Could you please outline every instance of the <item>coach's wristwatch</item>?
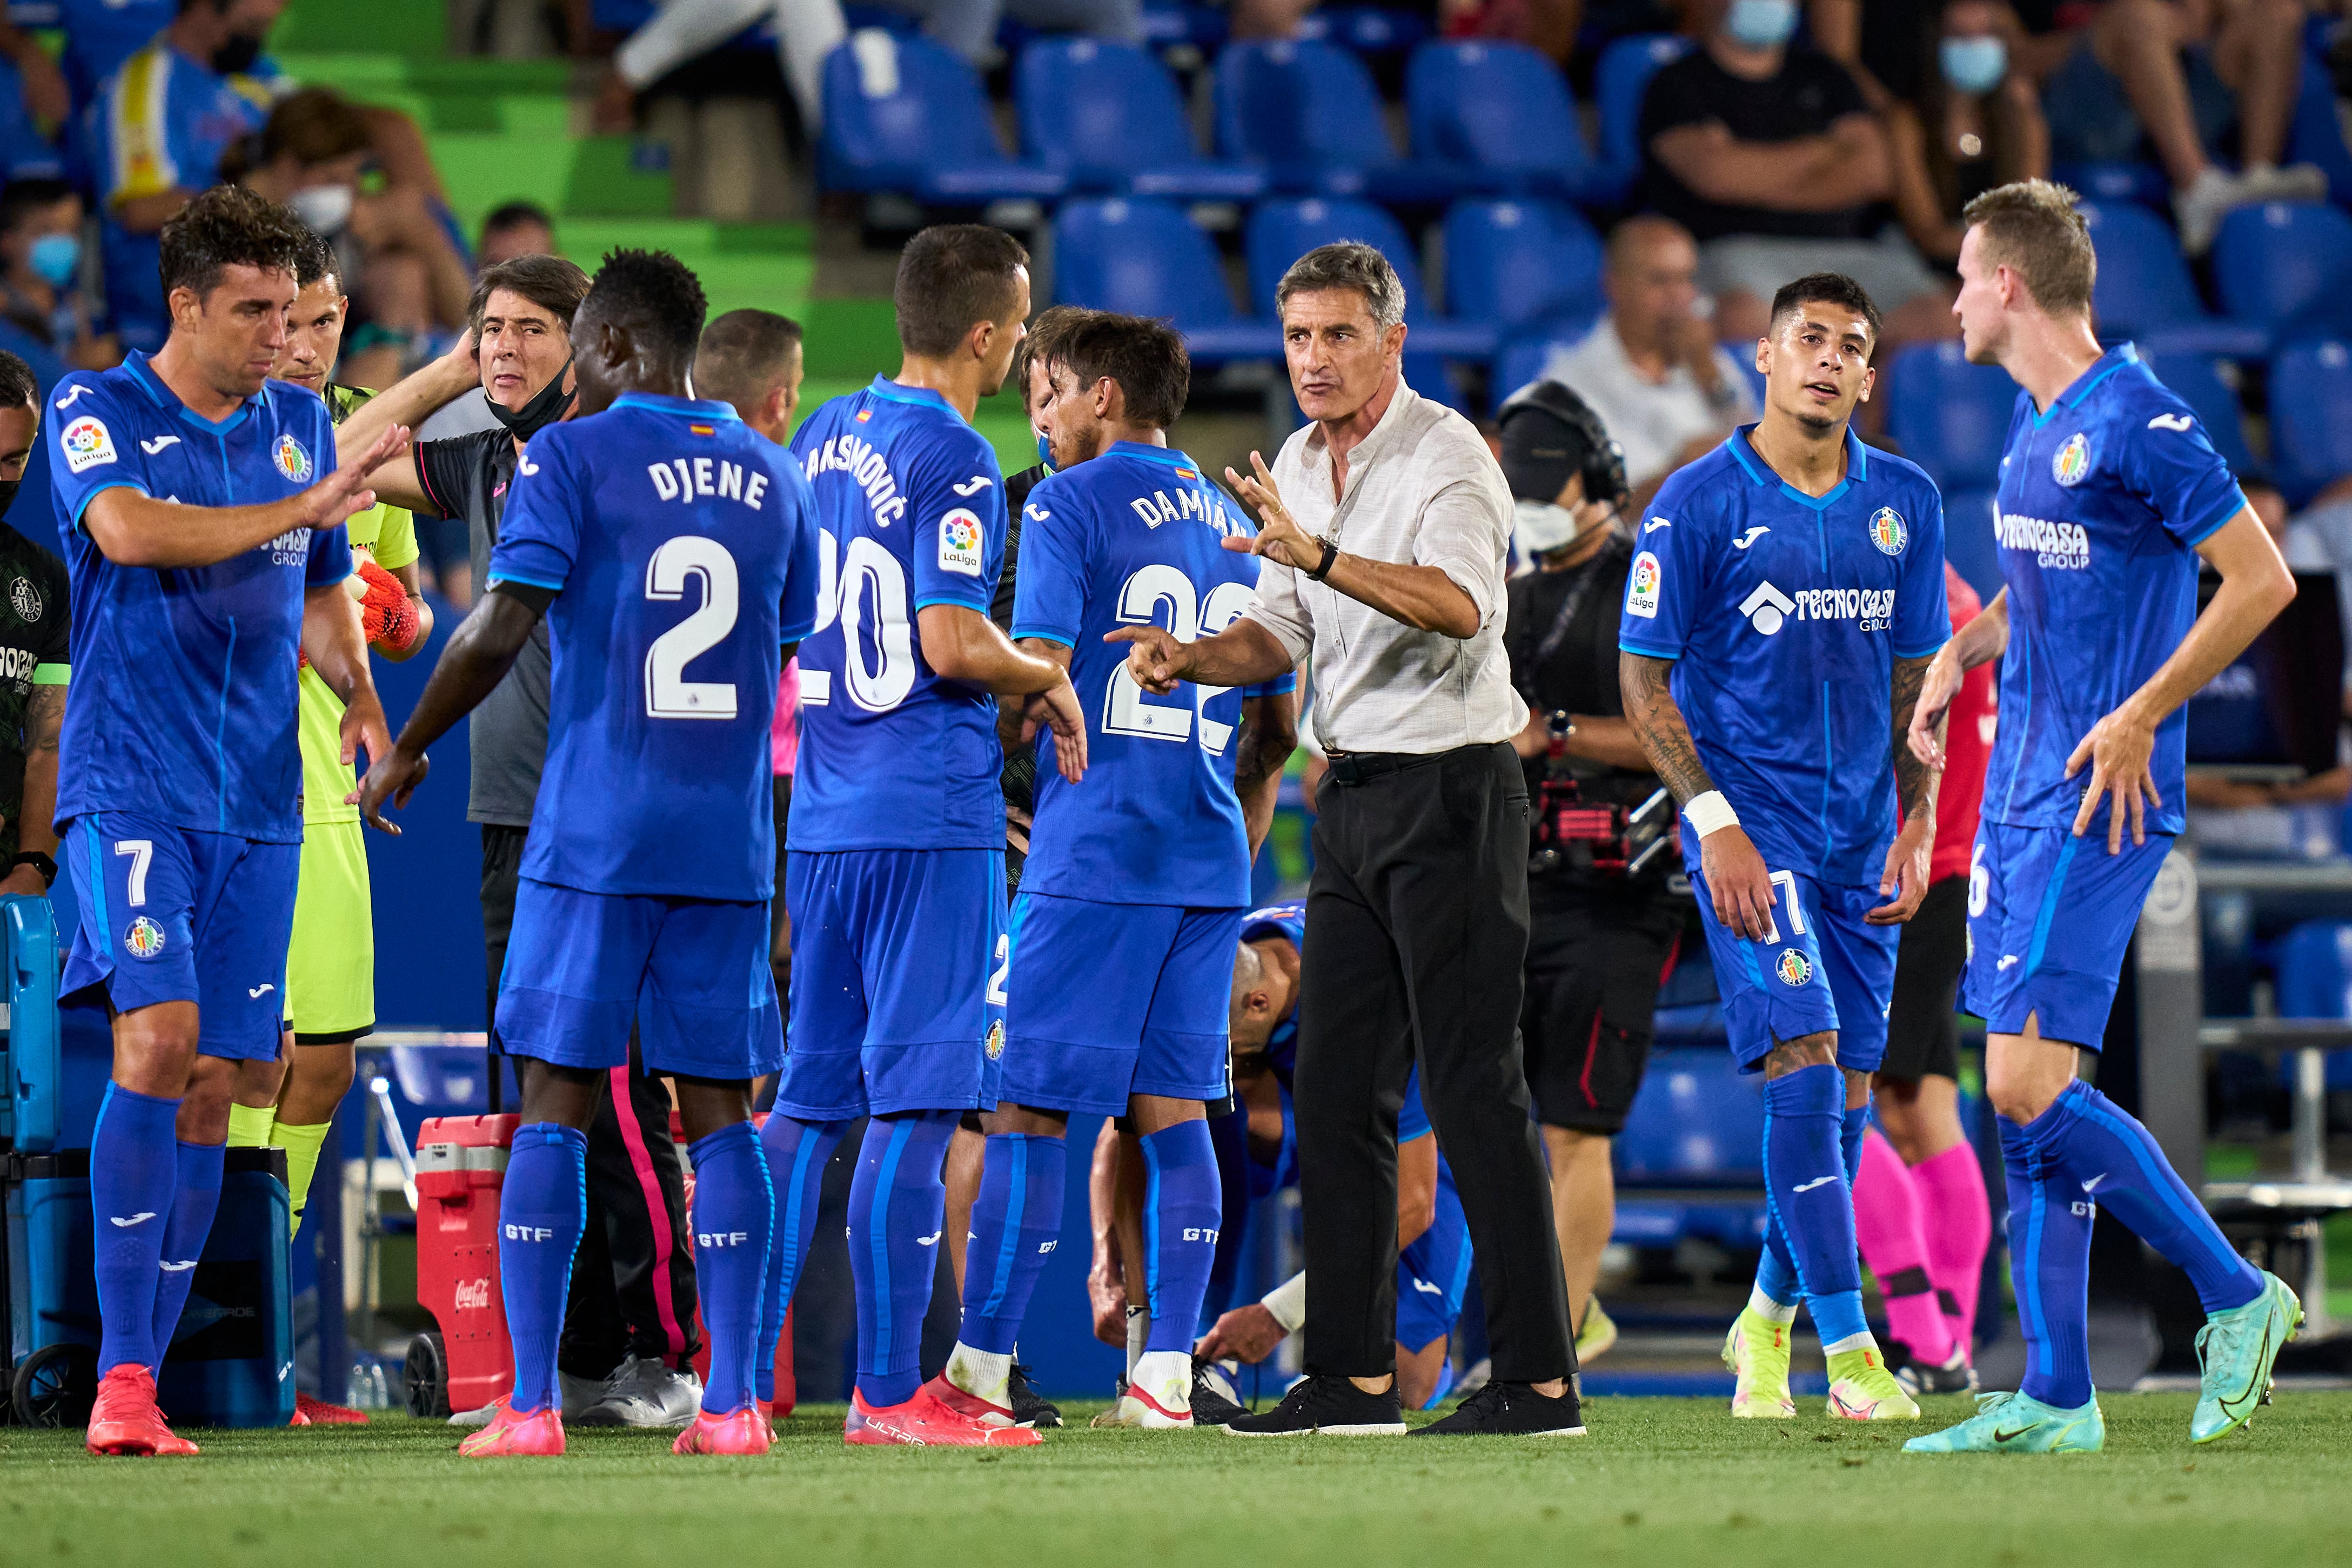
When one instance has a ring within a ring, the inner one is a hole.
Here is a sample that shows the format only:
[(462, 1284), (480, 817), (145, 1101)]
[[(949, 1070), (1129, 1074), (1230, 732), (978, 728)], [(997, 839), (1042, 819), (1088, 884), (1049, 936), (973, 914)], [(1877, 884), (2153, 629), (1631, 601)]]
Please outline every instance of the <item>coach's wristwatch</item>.
[(1340, 552), (1333, 541), (1326, 539), (1316, 540), (1320, 546), (1322, 553), (1318, 563), (1305, 574), (1309, 581), (1323, 582)]
[(23, 851), (15, 856), (9, 864), (11, 873), (16, 867), (30, 865), (40, 874), (44, 880), (45, 887), (53, 887), (58, 873), (57, 864), (50, 856), (37, 851)]

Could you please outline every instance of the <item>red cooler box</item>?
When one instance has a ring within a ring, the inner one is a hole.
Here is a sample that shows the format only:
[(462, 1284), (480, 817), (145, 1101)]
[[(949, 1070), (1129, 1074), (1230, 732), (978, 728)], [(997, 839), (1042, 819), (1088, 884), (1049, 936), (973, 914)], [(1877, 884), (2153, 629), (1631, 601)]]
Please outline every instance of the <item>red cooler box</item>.
[(500, 1192), (519, 1116), (512, 1113), (428, 1119), (418, 1131), (417, 1297), (440, 1327), (415, 1337), (408, 1349), (404, 1374), (405, 1401), (411, 1415), (430, 1418), (477, 1409), (503, 1398), (513, 1389), (514, 1368), (499, 1278), (499, 1220)]

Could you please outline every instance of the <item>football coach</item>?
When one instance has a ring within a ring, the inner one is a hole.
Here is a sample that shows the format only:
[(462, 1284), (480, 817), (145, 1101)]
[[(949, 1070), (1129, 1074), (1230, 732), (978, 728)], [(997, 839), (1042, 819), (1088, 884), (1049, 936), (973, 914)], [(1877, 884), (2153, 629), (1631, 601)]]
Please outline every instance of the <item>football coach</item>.
[(1228, 688), (1267, 680), (1308, 662), (1315, 729), (1331, 764), (1318, 800), (1295, 1088), (1307, 1280), (1307, 1375), (1275, 1410), (1233, 1422), (1235, 1436), (1403, 1433), (1393, 1374), (1397, 1116), (1412, 1058), (1471, 1228), (1493, 1352), (1493, 1382), (1422, 1435), (1582, 1433), (1564, 1290), (1517, 1029), (1528, 928), (1527, 788), (1510, 739), (1527, 721), (1504, 649), (1507, 556), (1515, 505), (1500, 468), (1470, 422), (1403, 384), (1404, 291), (1395, 270), (1373, 247), (1348, 241), (1310, 250), (1281, 279), (1276, 299), (1292, 388), (1310, 423), (1286, 442), (1271, 470), (1253, 453), (1254, 477), (1227, 476), (1261, 520), (1258, 535), (1224, 542), (1264, 557), (1256, 596), (1245, 613), (1216, 636), (1188, 641), (1151, 626), (1110, 634), (1133, 643), (1127, 670), (1144, 689), (1168, 695), (1182, 681)]

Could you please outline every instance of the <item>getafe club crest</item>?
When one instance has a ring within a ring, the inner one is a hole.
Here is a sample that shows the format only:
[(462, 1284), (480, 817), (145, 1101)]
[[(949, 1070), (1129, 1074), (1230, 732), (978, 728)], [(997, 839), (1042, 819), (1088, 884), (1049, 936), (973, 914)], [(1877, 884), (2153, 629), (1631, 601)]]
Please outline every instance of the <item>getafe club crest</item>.
[(2063, 445), (2053, 459), (2053, 477), (2060, 486), (2072, 487), (2078, 484), (2087, 476), (2091, 466), (2085, 436), (2078, 430)]
[(1868, 522), (1870, 537), (1874, 546), (1883, 553), (1889, 556), (1900, 556), (1907, 542), (1907, 527), (1902, 516), (1892, 508), (1882, 507), (1872, 514)]
[(279, 471), (289, 479), (297, 483), (307, 483), (311, 477), (313, 467), (310, 454), (291, 434), (280, 434), (273, 450), (274, 461)]
[(1786, 984), (1793, 988), (1800, 988), (1809, 984), (1812, 974), (1812, 965), (1802, 952), (1792, 948), (1784, 951), (1775, 966), (1778, 977)]

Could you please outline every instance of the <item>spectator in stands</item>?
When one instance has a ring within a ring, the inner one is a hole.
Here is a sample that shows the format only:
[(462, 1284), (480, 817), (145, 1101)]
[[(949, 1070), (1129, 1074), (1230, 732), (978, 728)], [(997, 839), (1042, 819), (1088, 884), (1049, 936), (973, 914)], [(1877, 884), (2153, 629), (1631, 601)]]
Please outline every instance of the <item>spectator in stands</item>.
[(102, 90), (92, 120), (101, 199), (101, 248), (109, 314), (126, 348), (160, 350), (170, 325), (161, 285), (158, 233), (195, 193), (214, 184), (222, 157), (239, 138), (261, 129), (274, 93), (268, 72), (257, 73), (264, 41), (286, 0), (181, 0), (172, 25), (128, 58)]
[[(12, 25), (5, 16), (0, 16), (0, 58), (9, 63), (0, 66), (0, 96), (14, 100), (29, 121), (52, 134), (68, 121), (73, 101), (63, 73), (37, 38)], [(4, 154), (13, 162), (22, 150), (10, 145)], [(0, 129), (12, 129), (2, 121)]]
[[(2195, 257), (2208, 248), (2221, 218), (2236, 206), (2268, 200), (2322, 199), (2327, 195), (2325, 174), (2309, 164), (2281, 168), (2301, 79), (2305, 7), (2295, 0), (2105, 0), (2042, 86), (2055, 163), (2140, 161), (2151, 153), (2168, 179), (2184, 250)], [(2241, 173), (2230, 174), (2214, 163), (2214, 150), (2233, 128)]]
[(110, 368), (121, 362), (120, 346), (112, 336), (96, 332), (78, 289), (81, 269), (82, 201), (71, 186), (61, 180), (19, 180), (0, 191), (0, 318), (68, 367), (94, 371)]
[(615, 53), (594, 107), (594, 123), (601, 132), (626, 131), (634, 122), (636, 96), (673, 70), (714, 49), (748, 28), (768, 22), (775, 36), (780, 67), (804, 127), (813, 139), (822, 127), (822, 70), (826, 56), (848, 36), (839, 0), (658, 0), (656, 15), (632, 34)]
[(535, 202), (518, 200), (500, 205), (483, 220), (476, 260), (478, 272), (525, 255), (556, 254), (553, 217)]
[(1995, 0), (1949, 0), (1939, 11), (1924, 13), (1919, 37), (1922, 68), (1909, 74), (1910, 86), (1886, 108), (1885, 120), (1892, 150), (1895, 208), (1915, 247), (1931, 261), (1945, 268), (1956, 267), (1962, 233), (1958, 215), (1969, 200), (1991, 187), (2049, 174), (2049, 132), (2033, 83), (2012, 64), (2017, 26), (2013, 14)]
[(1829, 56), (1790, 41), (1799, 17), (1795, 0), (1690, 0), (1702, 47), (1660, 70), (1646, 90), (1640, 123), (1648, 203), (1688, 229), (1700, 242), (1700, 282), (1717, 297), (1719, 334), (1727, 340), (1760, 338), (1768, 327), (1767, 300), (1790, 277), (1821, 269), (1855, 277), (1880, 305), (1887, 321), (1881, 345), (1950, 333), (1948, 314), (1939, 284), (1899, 230), (1873, 234), (1873, 208), (1893, 193), (1887, 139), (1851, 74)]
[(1717, 341), (1712, 301), (1697, 289), (1698, 251), (1689, 233), (1670, 218), (1651, 215), (1626, 219), (1611, 234), (1603, 284), (1611, 307), (1584, 339), (1548, 358), (1542, 375), (1568, 385), (1588, 404), (1622, 446), (1632, 492), (1625, 505), (1629, 515), (1638, 514), (1670, 473), (1710, 451), (1738, 425), (1757, 417), (1755, 390), (1735, 359)]
[(57, 0), (58, 25), (64, 37), (64, 48), (58, 62), (76, 112), (94, 100), (103, 83), (173, 21), (181, 0)]
[(376, 164), (376, 131), (368, 114), (330, 89), (305, 89), (277, 102), (261, 131), (240, 141), (223, 156), (222, 175), (286, 206), (335, 248), (358, 322), (345, 357), (345, 373), (356, 385), (388, 385), (414, 365), (427, 335), (463, 325), (474, 279), (434, 206), (437, 188), (389, 176), (375, 192), (360, 193), (362, 172)]
[(922, 16), (927, 35), (977, 66), (988, 66), (996, 56), (994, 41), (1001, 21), (1006, 17), (1040, 31), (1080, 31), (1135, 44), (1143, 41), (1141, 0), (878, 0), (888, 8)]

